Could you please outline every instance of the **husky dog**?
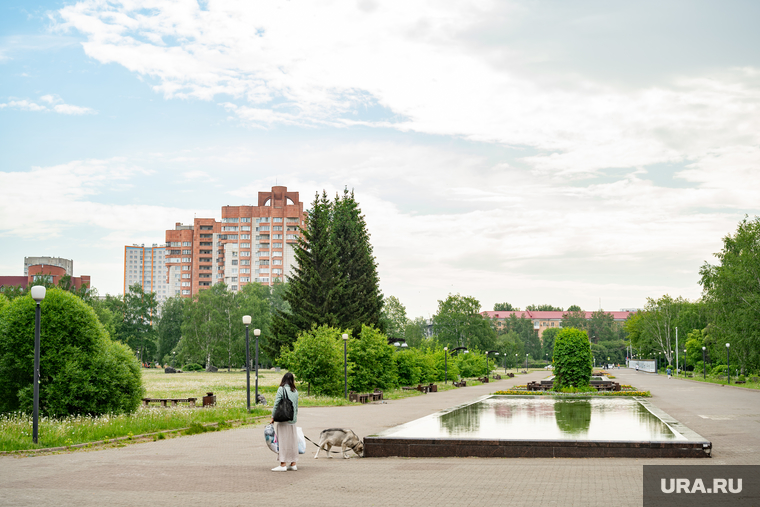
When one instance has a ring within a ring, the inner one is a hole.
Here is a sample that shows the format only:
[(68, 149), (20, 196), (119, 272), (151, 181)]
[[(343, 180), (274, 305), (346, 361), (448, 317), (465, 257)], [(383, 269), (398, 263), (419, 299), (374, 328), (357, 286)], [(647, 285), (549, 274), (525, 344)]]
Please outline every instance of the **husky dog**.
[(348, 448), (352, 450), (360, 457), (363, 457), (363, 442), (353, 431), (349, 429), (332, 428), (321, 431), (317, 452), (313, 458), (317, 459), (320, 451), (324, 449), (328, 457), (332, 458), (329, 453), (332, 446), (341, 446), (343, 458), (349, 459), (346, 453)]

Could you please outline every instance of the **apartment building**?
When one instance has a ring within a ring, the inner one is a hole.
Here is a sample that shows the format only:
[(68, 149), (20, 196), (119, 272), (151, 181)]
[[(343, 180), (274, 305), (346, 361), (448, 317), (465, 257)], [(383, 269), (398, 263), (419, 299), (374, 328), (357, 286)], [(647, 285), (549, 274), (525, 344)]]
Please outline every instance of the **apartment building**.
[(295, 265), (294, 249), (300, 235), (300, 228), (305, 217), (302, 203), (297, 192), (289, 192), (285, 186), (275, 186), (268, 192), (258, 192), (258, 205), (224, 206), (221, 210), (221, 222), (211, 218), (195, 218), (192, 225), (176, 224), (174, 230), (166, 230), (166, 244), (168, 249), (167, 268), (167, 282), (172, 295), (189, 297), (219, 282), (224, 282), (231, 291), (237, 291), (248, 283), (258, 283), (270, 285), (277, 279), (285, 280)]
[(28, 276), (29, 272), (28, 268), (31, 266), (43, 265), (48, 266), (55, 266), (63, 268), (64, 272), (70, 276), (73, 276), (73, 260), (56, 257), (44, 256), (39, 256), (35, 257), (24, 257), (24, 268), (23, 275)]
[[(509, 319), (513, 314), (518, 318), (523, 318), (532, 320), (534, 329), (537, 330), (540, 339), (544, 331), (551, 328), (560, 328), (563, 316), (567, 312), (561, 311), (518, 311), (484, 311), (480, 313), (485, 317), (494, 320), (497, 326), (503, 326), (506, 319)], [(624, 322), (634, 312), (630, 311), (610, 311), (604, 312), (611, 315), (615, 322)], [(585, 320), (591, 320), (593, 312), (585, 311)]]
[(124, 293), (126, 294), (130, 286), (138, 283), (145, 292), (154, 292), (159, 305), (174, 294), (170, 289), (167, 280), (167, 268), (166, 264), (167, 248), (163, 245), (154, 244), (148, 248), (143, 244), (135, 244), (124, 247)]

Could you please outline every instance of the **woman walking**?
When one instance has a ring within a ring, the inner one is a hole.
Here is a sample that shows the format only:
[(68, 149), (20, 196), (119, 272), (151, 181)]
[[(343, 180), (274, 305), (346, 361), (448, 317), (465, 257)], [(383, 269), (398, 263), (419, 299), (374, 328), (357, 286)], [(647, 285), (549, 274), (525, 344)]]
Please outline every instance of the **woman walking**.
[[(279, 446), (279, 452), (278, 454), (280, 465), (271, 470), (277, 472), (290, 470), (295, 471), (297, 470), (296, 462), (298, 458), (298, 439), (296, 426), (298, 409), (298, 392), (295, 386), (294, 377), (292, 373), (288, 372), (283, 377), (277, 391), (273, 406), (271, 423), (276, 424), (275, 429)], [(293, 418), (289, 421), (274, 423), (274, 415), (279, 405), (287, 397), (293, 405)]]

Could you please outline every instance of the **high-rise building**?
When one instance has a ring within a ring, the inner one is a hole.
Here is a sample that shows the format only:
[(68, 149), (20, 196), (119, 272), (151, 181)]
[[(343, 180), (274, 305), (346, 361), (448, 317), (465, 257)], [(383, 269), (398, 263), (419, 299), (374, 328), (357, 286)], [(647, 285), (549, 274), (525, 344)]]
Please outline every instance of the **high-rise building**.
[(125, 246), (124, 261), (124, 293), (128, 292), (130, 285), (139, 284), (145, 292), (155, 292), (158, 303), (161, 304), (175, 293), (171, 292), (167, 282), (166, 247), (162, 245), (154, 244), (150, 247), (146, 247), (142, 244), (134, 244), (130, 246)]
[(300, 229), (305, 216), (298, 192), (288, 192), (285, 186), (275, 186), (268, 192), (258, 192), (258, 205), (222, 206), (222, 220), (218, 222), (212, 218), (196, 218), (192, 225), (175, 224), (175, 229), (166, 231), (167, 258), (166, 262), (168, 287), (172, 294), (188, 297), (217, 283), (223, 281), (231, 291), (237, 291), (248, 283), (259, 283), (270, 285), (277, 279), (284, 281), (290, 274), (295, 264), (294, 248), (300, 236)]

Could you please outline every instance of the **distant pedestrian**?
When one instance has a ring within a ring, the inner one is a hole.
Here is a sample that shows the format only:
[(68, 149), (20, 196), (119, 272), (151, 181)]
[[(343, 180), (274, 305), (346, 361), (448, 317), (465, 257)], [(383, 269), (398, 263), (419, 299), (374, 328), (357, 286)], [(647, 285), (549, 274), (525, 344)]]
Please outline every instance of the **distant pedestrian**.
[(635, 367), (636, 372), (640, 371), (639, 370), (639, 366), (637, 363)]
[(667, 376), (669, 380), (671, 377), (671, 369), (669, 366), (666, 370)]

